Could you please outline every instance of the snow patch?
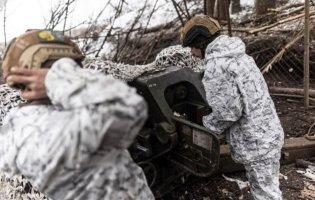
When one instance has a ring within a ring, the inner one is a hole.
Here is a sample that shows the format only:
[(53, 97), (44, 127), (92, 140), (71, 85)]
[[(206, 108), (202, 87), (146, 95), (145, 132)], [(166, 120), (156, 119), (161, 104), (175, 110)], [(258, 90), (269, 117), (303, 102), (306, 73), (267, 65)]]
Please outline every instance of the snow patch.
[(239, 189), (242, 190), (249, 187), (250, 185), (248, 181), (245, 182), (237, 179), (226, 177), (228, 176), (222, 175), (227, 181), (234, 182), (238, 185)]
[(241, 1), (241, 6), (244, 7), (253, 7), (254, 5), (254, 0), (241, 0), (240, 3)]
[(280, 173), (279, 174), (279, 178), (282, 179), (283, 179), (287, 181), (288, 180), (288, 176), (284, 175)]
[(301, 174), (310, 179), (313, 181), (315, 181), (315, 167), (313, 166), (309, 166), (305, 171), (299, 170), (297, 170), (297, 173)]

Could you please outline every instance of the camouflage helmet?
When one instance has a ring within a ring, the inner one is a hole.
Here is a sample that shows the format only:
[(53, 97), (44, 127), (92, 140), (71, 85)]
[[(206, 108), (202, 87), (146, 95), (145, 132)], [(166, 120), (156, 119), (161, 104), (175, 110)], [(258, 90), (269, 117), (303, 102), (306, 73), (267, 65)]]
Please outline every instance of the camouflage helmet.
[(54, 61), (64, 57), (68, 57), (73, 59), (79, 62), (84, 59), (84, 55), (75, 43), (65, 36), (62, 31), (38, 30), (30, 30), (24, 34), (12, 40), (8, 46), (4, 55), (2, 65), (3, 74), (7, 75), (10, 73), (10, 69), (14, 66), (29, 68), (41, 68), (46, 62), (50, 61)]
[(185, 47), (190, 46), (194, 39), (198, 36), (203, 36), (207, 38), (215, 37), (220, 31), (221, 27), (217, 20), (205, 15), (196, 15), (196, 16), (190, 19), (181, 30), (181, 34), (182, 46)]

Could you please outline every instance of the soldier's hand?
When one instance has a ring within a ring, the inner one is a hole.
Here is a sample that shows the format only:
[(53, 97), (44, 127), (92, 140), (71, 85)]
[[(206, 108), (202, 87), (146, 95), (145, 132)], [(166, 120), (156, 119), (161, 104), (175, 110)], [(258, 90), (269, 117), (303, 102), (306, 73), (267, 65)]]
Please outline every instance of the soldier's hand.
[(45, 78), (49, 70), (50, 69), (30, 69), (19, 67), (13, 67), (10, 71), (10, 73), (7, 78), (6, 81), (10, 84), (22, 84), (26, 86), (26, 89), (22, 91), (21, 96), (23, 99), (28, 100), (36, 100), (48, 98), (47, 95), (45, 85)]

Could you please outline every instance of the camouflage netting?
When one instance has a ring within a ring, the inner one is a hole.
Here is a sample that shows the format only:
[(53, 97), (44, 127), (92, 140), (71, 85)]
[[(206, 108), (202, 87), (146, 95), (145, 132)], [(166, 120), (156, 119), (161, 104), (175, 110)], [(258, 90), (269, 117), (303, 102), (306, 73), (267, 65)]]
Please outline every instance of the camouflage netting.
[[(157, 56), (154, 62), (146, 65), (131, 65), (119, 63), (114, 63), (110, 61), (105, 61), (94, 58), (84, 60), (84, 67), (100, 71), (101, 73), (108, 74), (125, 81), (130, 81), (140, 76), (143, 76), (147, 74), (151, 74), (168, 69), (166, 68), (176, 66), (180, 68), (188, 67), (197, 72), (201, 71), (203, 68), (202, 61), (191, 56), (189, 48), (183, 48), (179, 45), (169, 47), (161, 51)], [(0, 199), (17, 200), (37, 200), (46, 199), (43, 194), (38, 193), (31, 188), (29, 193), (25, 189), (28, 181), (20, 176), (13, 177), (12, 179), (6, 178), (4, 174), (0, 173)], [(0, 125), (2, 124), (2, 120), (11, 108), (18, 106), (23, 101), (20, 97), (19, 91), (13, 89), (4, 84), (0, 86), (0, 106), (1, 112)]]
[(92, 69), (99, 71), (103, 73), (112, 75), (116, 78), (126, 81), (130, 81), (138, 77), (143, 76), (147, 74), (153, 74), (157, 72), (163, 71), (169, 67), (173, 67), (175, 66), (179, 68), (187, 67), (197, 72), (201, 71), (203, 69), (202, 60), (192, 57), (191, 53), (189, 48), (184, 48), (179, 45), (175, 45), (177, 46), (172, 46), (165, 49), (160, 52), (157, 56), (154, 62), (150, 63), (146, 65), (132, 65), (120, 63), (115, 63), (111, 61), (104, 61), (98, 58), (89, 58), (84, 61), (84, 67)]
[(42, 194), (37, 192), (31, 187), (29, 182), (21, 176), (16, 176), (12, 178), (7, 178), (1, 171), (0, 174), (0, 199), (3, 200), (45, 200), (49, 199), (47, 198)]
[(184, 48), (179, 45), (175, 45), (177, 46), (173, 46), (166, 48), (160, 52), (157, 56), (155, 60), (155, 67), (156, 71), (160, 71), (165, 69), (169, 67), (176, 66), (180, 68), (182, 68), (186, 67), (191, 69), (196, 72), (201, 72), (204, 68), (203, 60), (193, 57), (191, 53), (189, 48)]
[(2, 120), (9, 111), (10, 109), (18, 106), (19, 104), (25, 102), (21, 99), (20, 95), (20, 91), (12, 89), (12, 88), (5, 84), (2, 84), (0, 88), (0, 110), (0, 125), (2, 125)]

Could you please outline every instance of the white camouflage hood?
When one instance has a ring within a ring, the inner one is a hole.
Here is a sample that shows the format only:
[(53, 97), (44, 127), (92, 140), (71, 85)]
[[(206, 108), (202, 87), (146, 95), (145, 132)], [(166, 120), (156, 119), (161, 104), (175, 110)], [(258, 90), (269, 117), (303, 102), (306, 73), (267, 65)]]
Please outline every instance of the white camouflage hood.
[(238, 57), (244, 55), (246, 49), (245, 45), (240, 38), (234, 37), (230, 37), (225, 35), (221, 35), (208, 45), (207, 50), (208, 55), (207, 59), (221, 58), (226, 57)]

